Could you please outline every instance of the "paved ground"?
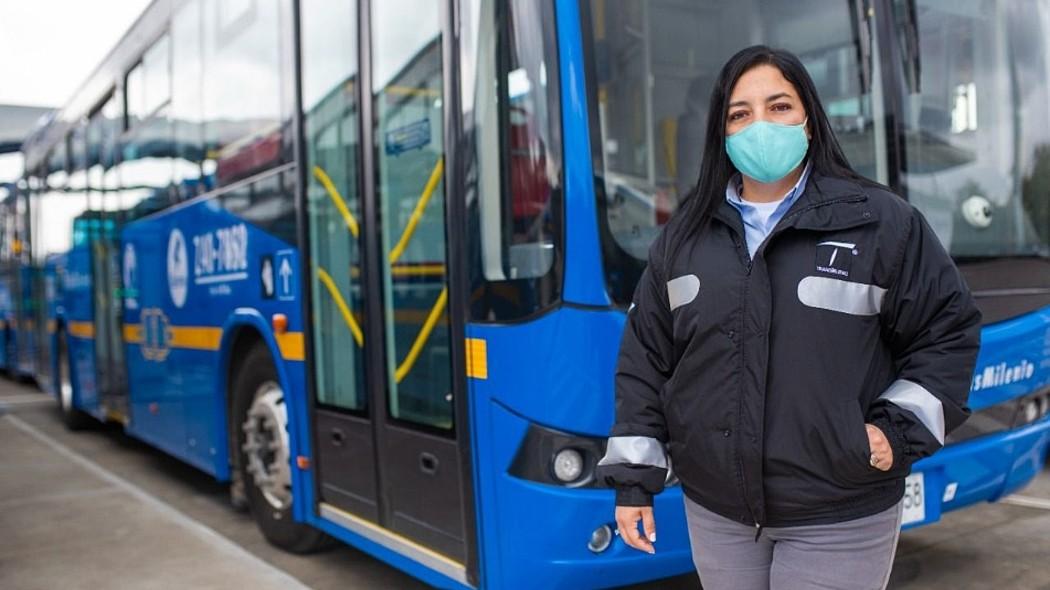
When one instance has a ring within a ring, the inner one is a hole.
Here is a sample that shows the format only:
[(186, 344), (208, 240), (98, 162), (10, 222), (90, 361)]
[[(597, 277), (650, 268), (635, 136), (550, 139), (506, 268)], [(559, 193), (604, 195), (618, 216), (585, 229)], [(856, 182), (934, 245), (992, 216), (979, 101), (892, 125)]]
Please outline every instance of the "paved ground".
[[(0, 588), (13, 590), (64, 588), (298, 588), (336, 589), (377, 588), (425, 588), (419, 582), (350, 547), (342, 546), (321, 554), (301, 558), (272, 548), (261, 538), (249, 516), (230, 509), (225, 488), (200, 472), (122, 434), (119, 429), (102, 427), (74, 434), (63, 428), (49, 398), (31, 388), (0, 381), (0, 519)], [(984, 505), (947, 515), (941, 523), (903, 534), (890, 587), (899, 590), (989, 588), (1050, 590), (1050, 470), (1021, 493), (1032, 505), (1006, 504)], [(640, 590), (698, 588), (696, 576), (683, 576), (634, 588)]]

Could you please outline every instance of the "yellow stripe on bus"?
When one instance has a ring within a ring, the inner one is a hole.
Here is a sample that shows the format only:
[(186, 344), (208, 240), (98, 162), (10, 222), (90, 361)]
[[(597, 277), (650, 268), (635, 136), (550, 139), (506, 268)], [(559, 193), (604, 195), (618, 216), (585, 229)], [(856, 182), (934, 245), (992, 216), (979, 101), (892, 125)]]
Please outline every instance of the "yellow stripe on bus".
[(174, 348), (215, 351), (219, 350), (222, 336), (222, 329), (217, 327), (201, 326), (169, 326), (167, 343), (169, 347)]
[(296, 361), (302, 361), (305, 359), (304, 336), (303, 332), (287, 332), (285, 333), (275, 334), (275, 336), (281, 355), (285, 360)]
[(143, 341), (142, 328), (140, 324), (125, 324), (123, 327), (123, 335), (125, 343), (134, 344), (141, 344)]
[[(182, 349), (216, 351), (220, 349), (222, 329), (217, 327), (203, 326), (168, 326), (165, 347)], [(303, 332), (288, 332), (275, 335), (280, 353), (285, 360), (301, 361), (305, 359), (304, 336)], [(122, 327), (125, 343), (142, 345), (144, 342), (143, 328), (141, 324), (126, 324)]]
[(479, 338), (466, 338), (467, 373), (468, 377), (480, 379), (487, 379), (488, 374), (487, 369), (487, 341)]
[(75, 337), (85, 339), (93, 339), (95, 336), (95, 328), (93, 322), (69, 321), (67, 324), (69, 334)]

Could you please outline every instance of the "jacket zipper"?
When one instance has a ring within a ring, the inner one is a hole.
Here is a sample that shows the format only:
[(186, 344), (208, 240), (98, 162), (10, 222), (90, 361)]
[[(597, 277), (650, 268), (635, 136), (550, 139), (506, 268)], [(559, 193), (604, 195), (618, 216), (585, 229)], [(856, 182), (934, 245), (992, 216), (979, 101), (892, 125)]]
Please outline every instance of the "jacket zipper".
[[(841, 203), (860, 202), (866, 200), (866, 197), (852, 196), (814, 204), (798, 211), (793, 212), (783, 218), (766, 238), (760, 250), (764, 253), (768, 246), (771, 239), (788, 228), (784, 222), (811, 210), (824, 206)], [(748, 499), (746, 477), (744, 471), (743, 461), (740, 456), (738, 445), (737, 459), (742, 487), (742, 494), (756, 531), (755, 540), (756, 544), (760, 538), (764, 525), (757, 518)], [(745, 305), (749, 289), (750, 278), (753, 268), (754, 260), (748, 251), (748, 262), (746, 270), (747, 277), (745, 285)], [(738, 403), (738, 427), (741, 416), (743, 401), (742, 395)], [(741, 340), (740, 344), (742, 352), (745, 337), (743, 326), (741, 326)], [(739, 236), (734, 242), (738, 248), (742, 248)]]

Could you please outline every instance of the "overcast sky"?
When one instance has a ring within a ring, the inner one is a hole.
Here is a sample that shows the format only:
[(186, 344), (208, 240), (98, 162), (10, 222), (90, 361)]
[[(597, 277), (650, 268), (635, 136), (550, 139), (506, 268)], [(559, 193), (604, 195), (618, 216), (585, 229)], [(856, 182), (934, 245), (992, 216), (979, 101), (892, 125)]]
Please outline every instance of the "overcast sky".
[[(0, 104), (59, 107), (66, 102), (149, 4), (151, 0), (0, 0)], [(0, 182), (12, 180), (21, 173), (21, 156), (12, 154), (0, 157)]]
[(64, 104), (149, 4), (149, 0), (0, 0), (0, 104), (43, 106), (60, 106)]

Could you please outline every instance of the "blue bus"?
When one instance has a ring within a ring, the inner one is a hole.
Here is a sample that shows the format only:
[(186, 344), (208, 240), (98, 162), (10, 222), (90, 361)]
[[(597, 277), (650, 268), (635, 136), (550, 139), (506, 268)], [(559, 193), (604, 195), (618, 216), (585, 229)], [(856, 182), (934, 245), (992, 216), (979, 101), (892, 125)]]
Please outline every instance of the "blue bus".
[(23, 202), (7, 213), (19, 229), (4, 241), (4, 266), (19, 329), (14, 345), (42, 386), (55, 394), (71, 427), (102, 419), (228, 483), (234, 504), (247, 506), (270, 543), (302, 553), (338, 538), (435, 586), (447, 588), (607, 588), (691, 571), (680, 487), (672, 484), (655, 500), (661, 543), (654, 557), (629, 549), (613, 533), (613, 494), (592, 475), (613, 418), (613, 368), (628, 304), (650, 243), (696, 178), (708, 97), (720, 64), (743, 45), (762, 41), (798, 53), (816, 82), (842, 145), (857, 170), (894, 188), (922, 210), (967, 277), (987, 321), (971, 396), (974, 415), (941, 453), (916, 465), (907, 487), (906, 527), (935, 523), (948, 511), (1004, 496), (1028, 483), (1045, 462), (1050, 434), (1050, 3), (1043, 0), (755, 0), (731, 3), (714, 0), (339, 0), (155, 0), (54, 119), (27, 139)]
[(41, 346), (47, 339), (43, 332), (47, 326), (48, 311), (45, 302), (55, 299), (46, 292), (45, 272), (42, 268), (30, 263), (30, 254), (26, 246), (29, 242), (29, 193), (26, 183), (7, 183), (0, 192), (0, 280), (0, 367), (16, 379), (26, 381), (46, 374), (38, 371), (47, 353)]
[(16, 328), (16, 312), (12, 295), (12, 286), (14, 282), (14, 275), (20, 266), (13, 258), (10, 248), (16, 243), (15, 224), (19, 219), (15, 212), (20, 192), (16, 183), (2, 183), (0, 187), (0, 368), (15, 376), (15, 361), (16, 350), (14, 337)]

